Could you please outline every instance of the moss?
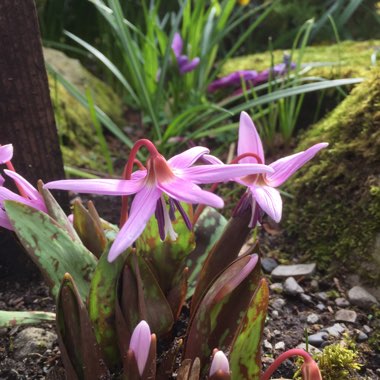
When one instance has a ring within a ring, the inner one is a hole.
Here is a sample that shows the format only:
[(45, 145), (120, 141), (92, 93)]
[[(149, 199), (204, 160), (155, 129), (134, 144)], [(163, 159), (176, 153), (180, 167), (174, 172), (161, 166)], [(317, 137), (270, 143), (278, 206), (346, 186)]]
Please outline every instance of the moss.
[[(302, 59), (302, 63), (321, 62), (329, 62), (335, 64), (327, 67), (315, 67), (308, 71), (305, 75), (320, 76), (329, 79), (353, 77), (364, 77), (368, 75), (371, 64), (371, 56), (380, 45), (380, 40), (371, 40), (362, 42), (346, 41), (339, 44), (324, 46), (310, 46), (306, 48)], [(228, 74), (237, 70), (255, 70), (260, 71), (268, 68), (271, 64), (271, 52), (267, 52), (235, 58), (228, 60), (221, 70), (221, 76)], [(279, 63), (283, 61), (283, 50), (276, 50), (272, 52), (274, 64)], [(297, 49), (293, 57), (293, 61), (297, 60), (298, 54)]]
[[(71, 95), (67, 91), (53, 76), (49, 75), (49, 86), (59, 134), (65, 165), (84, 167), (92, 169), (101, 170), (105, 169), (105, 164), (92, 121), (88, 110), (84, 107)], [(62, 53), (51, 49), (44, 49), (45, 60), (50, 64), (83, 94), (89, 89), (95, 102), (112, 120), (118, 124), (122, 124), (122, 103), (113, 90), (85, 69), (81, 65), (77, 60), (69, 58)]]
[(380, 261), (380, 254), (378, 244), (380, 227), (380, 70), (375, 70), (365, 82), (355, 88), (351, 94), (330, 114), (323, 120), (309, 129), (297, 150), (302, 150), (317, 142), (326, 141), (330, 143), (329, 147), (320, 153), (312, 163), (299, 172), (297, 176), (287, 183), (286, 190), (294, 196), (294, 201), (285, 202), (285, 225), (289, 233), (288, 242), (289, 249), (293, 252), (302, 252), (316, 260), (321, 267), (327, 268), (333, 263), (337, 269), (344, 265), (362, 274), (364, 278), (379, 281), (380, 274), (377, 269)]

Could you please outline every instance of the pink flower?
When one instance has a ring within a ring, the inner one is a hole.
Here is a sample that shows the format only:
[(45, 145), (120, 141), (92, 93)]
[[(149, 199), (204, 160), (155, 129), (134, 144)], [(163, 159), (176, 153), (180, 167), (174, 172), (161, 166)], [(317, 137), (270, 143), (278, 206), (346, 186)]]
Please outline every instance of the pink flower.
[(167, 194), (172, 200), (194, 204), (204, 204), (214, 207), (224, 207), (224, 201), (216, 195), (201, 189), (198, 185), (203, 184), (227, 181), (237, 177), (241, 177), (254, 174), (270, 173), (274, 171), (267, 166), (255, 163), (228, 165), (218, 164), (191, 166), (205, 155), (210, 162), (209, 149), (202, 147), (194, 147), (167, 160), (157, 152), (152, 154), (147, 162), (147, 170), (139, 170), (133, 173), (130, 180), (103, 179), (64, 180), (47, 183), (45, 187), (51, 189), (59, 189), (76, 191), (82, 193), (88, 193), (118, 195), (122, 196), (136, 194), (131, 205), (129, 217), (118, 234), (109, 252), (108, 260), (111, 262), (135, 242), (143, 231), (147, 223), (161, 202), (160, 211), (164, 213), (165, 233), (169, 233), (173, 239), (176, 235), (172, 227), (163, 194)]
[[(274, 221), (279, 222), (282, 216), (282, 200), (279, 192), (276, 188), (285, 182), (294, 173), (311, 159), (322, 149), (328, 146), (328, 143), (318, 143), (306, 150), (280, 159), (268, 165), (273, 169), (273, 173), (264, 173), (257, 176), (249, 176), (238, 179), (238, 182), (247, 186), (251, 196), (252, 218), (249, 226), (253, 226), (257, 223), (258, 208), (262, 210), (271, 217)], [(254, 124), (247, 113), (242, 112), (240, 118), (238, 146), (238, 156), (245, 154), (253, 153), (252, 157), (246, 157), (239, 160), (240, 163), (260, 163), (264, 164), (265, 161), (262, 143)]]
[(151, 332), (148, 324), (146, 321), (142, 320), (135, 328), (133, 332), (131, 337), (129, 349), (133, 351), (137, 364), (140, 376), (143, 374), (149, 354), (150, 347), (151, 343)]
[(13, 155), (13, 148), (12, 144), (6, 144), (8, 145), (4, 145), (0, 146), (0, 164), (3, 164), (11, 160)]
[(193, 58), (195, 59), (190, 60), (187, 56), (182, 54), (183, 46), (183, 41), (179, 33), (175, 33), (171, 46), (177, 61), (179, 70), (182, 75), (188, 72), (192, 71), (198, 66), (200, 62), (200, 58), (198, 57)]
[(316, 362), (312, 359), (308, 360), (305, 360), (305, 361), (301, 368), (302, 379), (305, 380), (322, 380), (322, 378), (320, 370)]
[(11, 224), (4, 208), (4, 200), (10, 200), (17, 201), (47, 213), (47, 210), (45, 204), (42, 197), (36, 189), (24, 178), (17, 173), (6, 169), (4, 171), (6, 175), (14, 180), (20, 190), (21, 188), (24, 195), (26, 196), (21, 196), (2, 186), (2, 181), (0, 181), (0, 226), (8, 229), (13, 231), (13, 228)]
[(209, 374), (210, 377), (219, 372), (223, 373), (230, 374), (229, 362), (226, 356), (223, 352), (224, 351), (218, 351), (214, 353), (210, 369)]

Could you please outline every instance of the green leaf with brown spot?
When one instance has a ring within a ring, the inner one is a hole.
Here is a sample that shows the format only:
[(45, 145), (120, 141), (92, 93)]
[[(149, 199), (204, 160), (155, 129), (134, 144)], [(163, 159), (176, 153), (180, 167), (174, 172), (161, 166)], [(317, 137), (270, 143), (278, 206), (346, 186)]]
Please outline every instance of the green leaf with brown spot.
[(0, 310), (0, 328), (14, 327), (17, 326), (35, 324), (39, 324), (45, 322), (50, 322), (55, 320), (55, 313), (40, 311), (6, 311)]
[(117, 295), (117, 284), (125, 262), (128, 251), (119, 256), (115, 261), (109, 263), (107, 258), (109, 249), (100, 257), (92, 278), (88, 301), (88, 306), (89, 316), (93, 325), (96, 338), (103, 351), (108, 364), (112, 366), (116, 365), (120, 357), (117, 341), (117, 335), (115, 321), (115, 310)]
[(233, 380), (259, 380), (261, 371), (261, 346), (264, 326), (269, 300), (269, 290), (266, 280), (262, 279), (252, 299), (246, 314), (242, 321), (231, 348), (229, 360)]
[(65, 229), (60, 226), (48, 215), (27, 205), (17, 202), (8, 200), (4, 202), (5, 208), (12, 225), (20, 241), (31, 258), (39, 268), (51, 290), (53, 296), (57, 297), (58, 292), (63, 277), (66, 272), (71, 273), (77, 285), (80, 295), (84, 301), (88, 296), (91, 279), (97, 263), (97, 261), (93, 254), (86, 249), (82, 244), (74, 240)]

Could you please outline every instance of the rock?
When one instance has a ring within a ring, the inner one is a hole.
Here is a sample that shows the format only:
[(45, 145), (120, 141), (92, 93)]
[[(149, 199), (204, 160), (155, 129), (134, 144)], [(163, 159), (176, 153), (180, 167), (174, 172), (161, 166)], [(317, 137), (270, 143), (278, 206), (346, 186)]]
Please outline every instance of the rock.
[(310, 344), (306, 345), (306, 343), (302, 343), (296, 346), (298, 347), (295, 348), (299, 348), (309, 352), (312, 355), (318, 354), (322, 352), (322, 351)]
[(277, 310), (273, 310), (271, 314), (272, 318), (275, 319), (279, 318), (279, 312)]
[(339, 307), (343, 308), (346, 307), (350, 305), (349, 301), (344, 298), (340, 297), (339, 297), (335, 299), (335, 304)]
[(326, 307), (323, 303), (319, 303), (315, 306), (321, 311), (323, 311), (327, 308)]
[(276, 310), (282, 310), (284, 305), (286, 304), (285, 300), (281, 298), (277, 298), (271, 302), (271, 306)]
[(352, 304), (360, 307), (366, 309), (370, 308), (373, 305), (378, 304), (376, 298), (360, 286), (355, 286), (349, 290), (348, 295), (349, 302)]
[(312, 297), (310, 295), (303, 293), (301, 293), (300, 296), (301, 300), (306, 304), (313, 304)]
[(326, 302), (328, 300), (328, 296), (327, 296), (326, 292), (320, 292), (316, 293), (316, 298), (317, 298), (322, 301)]
[(310, 283), (310, 286), (313, 291), (317, 291), (319, 288), (319, 283), (316, 279), (312, 279)]
[(319, 332), (308, 336), (308, 342), (312, 345), (316, 347), (320, 347), (328, 338), (329, 333), (321, 331)]
[(276, 343), (274, 348), (276, 349), (274, 350), (284, 350), (285, 348), (285, 344), (282, 340), (281, 342)]
[(292, 296), (295, 296), (299, 294), (304, 293), (304, 289), (300, 286), (294, 278), (295, 277), (290, 277), (285, 280), (283, 288), (285, 293)]
[(315, 272), (316, 266), (315, 262), (311, 264), (307, 264), (285, 265), (280, 265), (275, 268), (271, 273), (271, 276), (276, 279), (285, 279), (289, 277), (301, 277), (299, 276), (306, 277), (310, 276)]
[(261, 265), (265, 273), (270, 273), (278, 266), (278, 262), (275, 259), (271, 258), (263, 258), (261, 261)]
[(342, 324), (337, 323), (332, 326), (325, 329), (328, 334), (332, 336), (337, 338), (338, 337), (346, 330), (345, 326)]
[(359, 330), (357, 330), (357, 341), (359, 342), (363, 342), (367, 340), (368, 340), (368, 335), (365, 333)]
[(270, 285), (270, 289), (276, 293), (279, 294), (283, 292), (283, 287), (282, 283), (274, 283)]
[(339, 322), (349, 322), (353, 323), (356, 322), (357, 314), (354, 310), (343, 309), (339, 309), (335, 314), (335, 320)]
[(14, 355), (15, 359), (21, 359), (31, 354), (36, 353), (40, 354), (44, 353), (47, 349), (52, 347), (53, 343), (57, 338), (57, 336), (54, 332), (47, 331), (41, 328), (32, 327), (28, 327), (18, 333), (14, 339)]
[(273, 348), (272, 344), (267, 340), (264, 340), (263, 343), (263, 345), (266, 350), (272, 350)]
[(372, 332), (372, 330), (368, 325), (364, 325), (363, 328), (364, 332), (367, 333), (367, 334)]
[(314, 324), (318, 322), (319, 320), (319, 316), (317, 314), (313, 313), (307, 316), (307, 322), (310, 324)]

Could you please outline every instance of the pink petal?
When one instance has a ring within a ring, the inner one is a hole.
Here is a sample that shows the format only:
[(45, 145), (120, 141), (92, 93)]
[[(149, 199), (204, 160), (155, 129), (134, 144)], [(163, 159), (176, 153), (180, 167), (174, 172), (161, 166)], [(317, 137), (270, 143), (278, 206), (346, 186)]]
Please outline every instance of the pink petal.
[(258, 164), (240, 164), (220, 165), (214, 164), (216, 165), (205, 165), (195, 166), (188, 168), (174, 170), (175, 174), (179, 177), (190, 181), (199, 184), (215, 183), (220, 182), (228, 181), (234, 178), (242, 177), (253, 174), (273, 173), (273, 169), (269, 166)]
[(220, 208), (224, 206), (224, 203), (222, 199), (216, 195), (207, 191), (203, 190), (198, 186), (194, 184), (189, 181), (176, 177), (172, 180), (164, 183), (158, 183), (157, 186), (171, 197), (179, 201), (182, 201), (187, 203), (196, 204), (198, 203)]
[(170, 159), (168, 161), (169, 165), (173, 168), (184, 168), (189, 167), (192, 165), (199, 159), (204, 155), (210, 153), (209, 149), (200, 146), (196, 146), (187, 150), (180, 154), (174, 156)]
[[(80, 193), (90, 193), (108, 195), (130, 195), (136, 193), (141, 190), (141, 189), (144, 184), (144, 179), (137, 179), (126, 180), (110, 179), (86, 179), (62, 180), (50, 182), (44, 185), (44, 188), (52, 189), (69, 190)], [(140, 176), (141, 172), (137, 175)]]
[(2, 205), (4, 201), (9, 200), (16, 201), (27, 205), (33, 208), (46, 212), (46, 207), (42, 200), (41, 199), (35, 200), (31, 200), (27, 198), (21, 196), (13, 192), (6, 188), (2, 187), (0, 187), (0, 205)]
[(12, 226), (8, 217), (6, 213), (6, 212), (1, 209), (0, 210), (0, 227), (1, 227), (5, 228), (9, 230), (13, 230), (13, 226)]
[(202, 158), (203, 161), (209, 164), (218, 164), (222, 165), (224, 164), (220, 159), (215, 156), (207, 154), (205, 154)]
[(209, 374), (210, 377), (216, 373), (216, 372), (221, 371), (222, 373), (226, 373), (229, 374), (230, 372), (229, 363), (227, 358), (223, 351), (217, 351), (214, 355), (212, 361)]
[(14, 180), (24, 191), (27, 196), (31, 199), (36, 200), (40, 200), (41, 196), (35, 187), (30, 184), (27, 180), (17, 173), (6, 169), (4, 169), (5, 174)]
[(151, 332), (149, 326), (147, 322), (143, 320), (136, 326), (133, 332), (131, 337), (129, 349), (133, 351), (135, 356), (140, 376), (143, 374), (148, 357), (151, 343)]
[(276, 222), (280, 222), (282, 215), (282, 200), (280, 194), (278, 190), (269, 186), (256, 186), (252, 185), (254, 186), (250, 186), (250, 189), (254, 198), (263, 211), (267, 214)]
[[(238, 155), (246, 153), (254, 153), (258, 155), (262, 161), (261, 163), (265, 163), (265, 159), (264, 154), (262, 143), (260, 137), (252, 120), (250, 116), (246, 112), (242, 112), (240, 116), (239, 129), (238, 147), (237, 151)], [(254, 163), (258, 161), (253, 158), (247, 158), (240, 160), (240, 163)]]
[(171, 46), (175, 56), (178, 57), (179, 57), (182, 51), (183, 47), (183, 41), (179, 33), (175, 33), (173, 39), (172, 44)]
[(161, 192), (155, 186), (145, 186), (138, 192), (132, 202), (129, 217), (117, 235), (115, 240), (111, 247), (108, 257), (108, 261), (110, 262), (114, 261), (117, 257), (133, 244), (136, 239), (140, 236), (150, 218), (154, 213), (157, 201), (161, 197)]
[(13, 155), (13, 145), (11, 144), (8, 144), (0, 146), (0, 164), (6, 163), (7, 162), (11, 160)]
[(266, 175), (265, 179), (268, 184), (273, 187), (279, 186), (283, 183), (293, 174), (306, 163), (311, 159), (322, 149), (328, 146), (328, 143), (320, 143), (311, 147), (305, 151), (300, 152), (280, 159), (269, 165), (276, 171), (272, 174)]

